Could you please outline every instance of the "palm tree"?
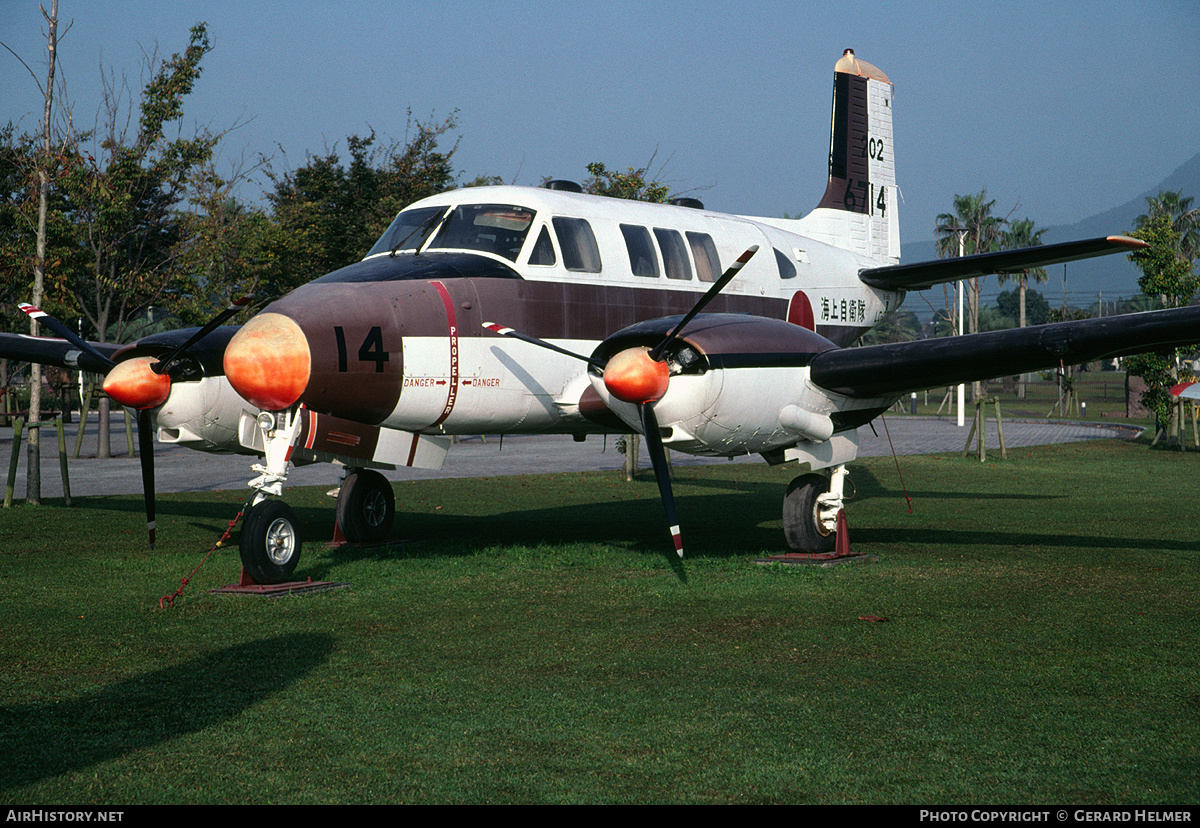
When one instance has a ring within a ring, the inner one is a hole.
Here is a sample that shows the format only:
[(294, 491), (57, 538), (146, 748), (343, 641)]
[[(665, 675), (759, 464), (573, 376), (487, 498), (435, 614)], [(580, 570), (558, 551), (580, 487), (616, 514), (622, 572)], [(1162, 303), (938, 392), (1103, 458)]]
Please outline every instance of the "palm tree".
[[(954, 213), (944, 213), (937, 216), (937, 249), (940, 257), (963, 255), (970, 255), (998, 250), (1004, 220), (991, 215), (996, 200), (988, 200), (986, 187), (977, 195), (954, 195)], [(979, 297), (982, 286), (982, 277), (969, 279), (970, 334), (978, 331), (978, 317)]]
[(1157, 196), (1147, 197), (1148, 211), (1135, 219), (1135, 228), (1140, 230), (1151, 220), (1160, 215), (1167, 217), (1179, 236), (1179, 244), (1177, 252), (1190, 262), (1200, 256), (1200, 208), (1193, 208), (1193, 196), (1184, 197), (1181, 191), (1162, 191)]
[[(1009, 223), (1009, 228), (1002, 233), (1002, 249), (1010, 250), (1043, 245), (1042, 236), (1046, 229), (1035, 229), (1035, 223), (1030, 219), (1026, 218)], [(1039, 267), (1024, 270), (1017, 273), (998, 274), (998, 280), (1002, 283), (1015, 276), (1019, 286), (1019, 327), (1026, 327), (1026, 295), (1028, 278), (1032, 276), (1037, 283), (1044, 283), (1048, 281), (1048, 274), (1044, 268)]]

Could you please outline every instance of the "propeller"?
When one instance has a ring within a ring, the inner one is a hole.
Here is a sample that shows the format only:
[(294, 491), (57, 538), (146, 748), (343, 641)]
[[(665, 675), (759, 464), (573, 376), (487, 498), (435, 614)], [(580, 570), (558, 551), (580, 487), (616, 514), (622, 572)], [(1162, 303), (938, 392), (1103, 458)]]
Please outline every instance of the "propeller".
[(583, 361), (602, 371), (605, 387), (614, 397), (637, 406), (640, 422), (670, 529), (673, 545), (677, 556), (683, 558), (682, 538), (676, 512), (665, 450), (653, 405), (665, 394), (669, 384), (670, 369), (663, 355), (680, 333), (732, 280), (759, 248), (755, 245), (746, 250), (720, 277), (663, 340), (653, 347), (640, 346), (627, 348), (616, 353), (605, 362), (595, 357), (586, 357), (496, 323), (484, 322), (483, 327), (496, 333), (518, 339)]
[(248, 295), (235, 300), (228, 307), (195, 333), (182, 345), (161, 359), (142, 355), (118, 363), (101, 352), (58, 320), (29, 303), (21, 303), (18, 307), (29, 316), (78, 348), (86, 357), (79, 362), (82, 368), (104, 374), (103, 388), (106, 394), (119, 404), (136, 410), (139, 451), (150, 549), (155, 546), (155, 486), (153, 450), (152, 410), (162, 405), (170, 394), (173, 368), (181, 366), (180, 357), (192, 346), (250, 303), (253, 297)]

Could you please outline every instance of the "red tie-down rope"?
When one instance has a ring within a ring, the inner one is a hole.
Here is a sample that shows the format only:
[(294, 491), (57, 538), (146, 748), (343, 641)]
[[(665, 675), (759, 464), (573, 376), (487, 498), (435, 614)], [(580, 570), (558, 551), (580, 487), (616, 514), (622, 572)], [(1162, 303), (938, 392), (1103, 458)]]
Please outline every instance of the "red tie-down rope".
[(887, 426), (886, 417), (881, 414), (880, 418), (883, 423), (888, 440), (899, 478), (902, 485), (902, 490), (908, 505), (908, 513), (913, 514), (912, 500), (907, 491), (903, 476), (893, 444), (890, 436), (890, 432)]
[(204, 565), (212, 554), (229, 538), (233, 530), (245, 513), (253, 498), (253, 494), (250, 500), (247, 500), (237, 514), (229, 523), (226, 530), (188, 576), (182, 579), (180, 586), (174, 593), (164, 596), (160, 599), (160, 609), (173, 608), (175, 599), (181, 595), (186, 587)]

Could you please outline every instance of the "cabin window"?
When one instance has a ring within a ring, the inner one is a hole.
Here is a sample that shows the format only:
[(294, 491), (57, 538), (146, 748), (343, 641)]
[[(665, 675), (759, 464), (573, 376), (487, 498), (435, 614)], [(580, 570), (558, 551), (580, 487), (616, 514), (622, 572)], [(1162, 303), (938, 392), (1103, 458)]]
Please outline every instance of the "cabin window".
[(552, 266), (558, 261), (550, 237), (548, 227), (543, 225), (530, 255), (529, 265)]
[(457, 206), (443, 222), (430, 248), (443, 248), (476, 250), (492, 253), (513, 261), (517, 259), (534, 217), (533, 211), (523, 207), (489, 204), (471, 204)]
[(552, 221), (563, 258), (563, 263), (567, 270), (577, 272), (597, 273), (601, 271), (601, 261), (599, 249), (593, 232), (588, 222), (583, 219), (554, 217)]
[(794, 278), (797, 274), (797, 270), (793, 262), (779, 249), (775, 248), (774, 252), (781, 279), (787, 279)]
[(370, 250), (368, 256), (383, 253), (420, 249), (436, 225), (437, 221), (447, 208), (443, 206), (412, 209), (402, 211)]
[(654, 233), (657, 240), (662, 254), (666, 276), (670, 279), (691, 280), (692, 274), (685, 244), (681, 235), (678, 231), (660, 228), (655, 228)]
[(721, 274), (721, 265), (713, 239), (708, 234), (693, 232), (687, 232), (686, 237), (694, 258), (698, 278), (705, 282), (715, 282)]
[(633, 275), (654, 278), (659, 277), (659, 270), (656, 252), (649, 232), (645, 227), (621, 224), (620, 228), (626, 243)]

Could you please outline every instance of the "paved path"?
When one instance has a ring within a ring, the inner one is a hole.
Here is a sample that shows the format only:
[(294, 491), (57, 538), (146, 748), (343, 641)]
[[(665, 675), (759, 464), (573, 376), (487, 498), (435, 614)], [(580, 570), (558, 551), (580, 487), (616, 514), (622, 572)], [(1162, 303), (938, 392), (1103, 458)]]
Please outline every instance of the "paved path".
[[(625, 458), (615, 450), (615, 437), (590, 436), (583, 444), (563, 436), (511, 436), (467, 439), (451, 447), (442, 471), (404, 469), (387, 473), (393, 480), (512, 475), (571, 471), (620, 469)], [(253, 475), (250, 469), (253, 458), (237, 455), (211, 455), (156, 443), (155, 451), (156, 485), (159, 492), (242, 490)], [(73, 496), (140, 493), (142, 488), (138, 459), (128, 458), (122, 414), (112, 415), (113, 452), (123, 456), (102, 460), (96, 459), (95, 417), (85, 433), (80, 458), (69, 458), (70, 488)], [(959, 429), (954, 419), (893, 416), (886, 421), (897, 454), (916, 454), (962, 450), (971, 424)], [(1005, 442), (1008, 448), (1104, 438), (1129, 438), (1137, 432), (1128, 428), (1099, 423), (1013, 420), (1004, 423)], [(62, 497), (56, 434), (52, 427), (42, 437), (42, 497)], [(290, 476), (288, 485), (337, 485), (340, 469), (327, 463), (299, 468)], [(860, 429), (860, 457), (890, 454), (886, 431), (877, 419), (875, 435), (869, 425)], [(1, 428), (0, 433), (0, 470), (6, 479), (12, 448), (12, 428)], [(757, 455), (732, 461), (693, 457), (674, 453), (671, 462), (681, 466), (701, 463), (762, 462)], [(26, 490), (26, 460), (21, 456), (14, 496), (22, 500)], [(65, 425), (67, 451), (72, 452), (78, 425)], [(999, 450), (994, 421), (989, 421), (987, 447)], [(642, 466), (649, 465), (643, 449)]]

